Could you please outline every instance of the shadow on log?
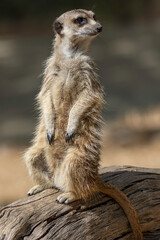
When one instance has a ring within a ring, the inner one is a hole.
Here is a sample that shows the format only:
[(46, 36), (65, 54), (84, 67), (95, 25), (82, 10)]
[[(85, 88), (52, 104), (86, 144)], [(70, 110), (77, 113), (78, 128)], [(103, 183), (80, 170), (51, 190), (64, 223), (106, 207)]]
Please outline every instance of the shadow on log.
[[(79, 201), (69, 205), (64, 205), (58, 204), (55, 200), (59, 192), (53, 188), (42, 192), (34, 196), (27, 197), (19, 200), (7, 206), (0, 208), (0, 240), (37, 240), (41, 239), (46, 240), (98, 240), (113, 240), (118, 239), (129, 240), (133, 239), (133, 235), (126, 217), (120, 206), (112, 199), (104, 195), (99, 194), (96, 198), (92, 199), (86, 203)], [(132, 167), (116, 167), (112, 166), (99, 170), (103, 180), (112, 183), (122, 190), (129, 198), (137, 211), (145, 239), (160, 240), (160, 169), (151, 169)]]

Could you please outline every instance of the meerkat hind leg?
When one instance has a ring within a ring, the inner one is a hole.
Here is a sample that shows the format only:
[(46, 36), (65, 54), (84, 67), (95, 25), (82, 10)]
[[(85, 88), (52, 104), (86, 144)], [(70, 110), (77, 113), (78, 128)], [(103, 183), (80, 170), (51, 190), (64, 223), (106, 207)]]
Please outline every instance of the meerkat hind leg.
[(45, 161), (45, 156), (42, 148), (37, 147), (37, 145), (36, 145), (32, 147), (25, 153), (24, 158), (27, 168), (28, 166), (30, 176), (31, 176), (36, 184), (35, 186), (31, 188), (28, 192), (28, 196), (30, 196), (40, 192), (46, 189), (51, 188), (55, 188), (55, 186), (51, 179), (52, 174), (49, 169), (49, 164), (48, 166), (46, 159)]

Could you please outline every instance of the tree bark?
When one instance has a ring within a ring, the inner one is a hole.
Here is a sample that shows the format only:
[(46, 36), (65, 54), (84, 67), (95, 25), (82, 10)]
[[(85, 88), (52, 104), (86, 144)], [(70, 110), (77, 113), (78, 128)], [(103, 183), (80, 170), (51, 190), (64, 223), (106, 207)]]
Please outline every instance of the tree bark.
[[(37, 240), (41, 239), (45, 240), (86, 240), (108, 240), (119, 239), (128, 240), (133, 239), (133, 234), (127, 219), (121, 207), (112, 199), (102, 194), (88, 200), (86, 203), (78, 201), (68, 205), (58, 204), (55, 200), (59, 193), (58, 190), (52, 189), (48, 189), (36, 195), (21, 199), (7, 206), (0, 208), (0, 240)], [(132, 167), (127, 166), (121, 167), (116, 167), (112, 166), (99, 170), (103, 181), (109, 182), (115, 185), (125, 193), (131, 201), (135, 208), (139, 217), (145, 239), (160, 240), (160, 169), (151, 169)]]

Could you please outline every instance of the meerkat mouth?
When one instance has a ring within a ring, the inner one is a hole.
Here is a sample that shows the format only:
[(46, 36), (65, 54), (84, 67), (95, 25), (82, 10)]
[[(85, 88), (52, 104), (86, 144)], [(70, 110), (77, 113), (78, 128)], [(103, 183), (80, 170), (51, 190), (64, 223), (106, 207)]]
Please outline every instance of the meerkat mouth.
[(96, 36), (101, 33), (102, 29), (102, 26), (101, 26), (97, 27), (97, 29), (92, 31), (91, 31), (80, 33), (84, 36)]
[(96, 32), (88, 34), (90, 36), (95, 36), (99, 34), (101, 32)]
[(85, 36), (87, 37), (88, 36), (95, 36), (99, 34), (101, 32), (92, 32), (88, 33), (83, 33), (80, 35)]

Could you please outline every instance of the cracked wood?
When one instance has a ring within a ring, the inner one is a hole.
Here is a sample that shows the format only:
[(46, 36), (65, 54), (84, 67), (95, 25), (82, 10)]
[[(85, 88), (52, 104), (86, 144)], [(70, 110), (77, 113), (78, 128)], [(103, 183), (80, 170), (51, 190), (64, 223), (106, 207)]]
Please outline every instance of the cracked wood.
[[(102, 194), (98, 194), (95, 198), (91, 199), (86, 203), (82, 202), (76, 202), (69, 205), (64, 205), (58, 204), (55, 200), (59, 193), (58, 190), (50, 189), (42, 192), (34, 196), (26, 197), (15, 202), (7, 206), (0, 208), (0, 240), (28, 240), (30, 239), (37, 240), (41, 239), (46, 240), (54, 239), (55, 240), (79, 240), (83, 239), (90, 240), (108, 240), (119, 239), (128, 240), (132, 239), (133, 235), (127, 219), (119, 205), (112, 199)], [(160, 169), (147, 169), (145, 168), (112, 166), (100, 170), (101, 175), (103, 180), (114, 184), (124, 192), (129, 197), (137, 212), (141, 223), (144, 236), (144, 239), (159, 240), (160, 238)]]

